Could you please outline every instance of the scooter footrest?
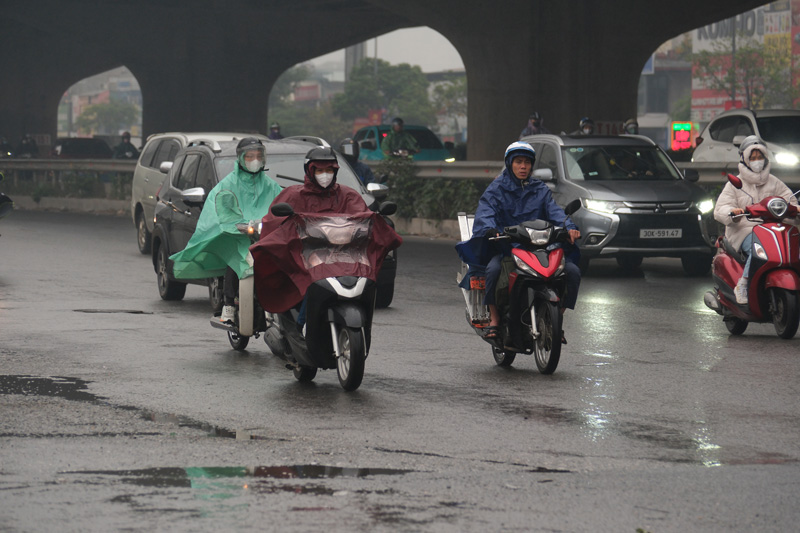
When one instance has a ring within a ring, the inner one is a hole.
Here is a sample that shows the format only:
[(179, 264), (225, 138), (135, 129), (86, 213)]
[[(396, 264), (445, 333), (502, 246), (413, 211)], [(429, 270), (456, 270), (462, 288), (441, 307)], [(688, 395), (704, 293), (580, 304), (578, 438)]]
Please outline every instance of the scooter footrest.
[(210, 321), (211, 326), (220, 329), (235, 333), (239, 333), (237, 329), (234, 325), (221, 322), (218, 317), (212, 317)]

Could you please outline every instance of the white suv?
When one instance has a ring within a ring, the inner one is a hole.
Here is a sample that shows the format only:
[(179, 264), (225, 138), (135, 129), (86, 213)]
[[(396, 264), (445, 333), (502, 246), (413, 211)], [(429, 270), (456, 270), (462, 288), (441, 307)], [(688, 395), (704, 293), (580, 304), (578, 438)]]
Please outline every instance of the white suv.
[(691, 161), (736, 164), (739, 160), (739, 146), (747, 135), (756, 135), (764, 141), (773, 154), (772, 171), (779, 177), (800, 177), (800, 110), (764, 110), (734, 109), (719, 114), (705, 127), (696, 141), (696, 147)]
[(131, 215), (137, 230), (137, 244), (141, 254), (149, 254), (151, 250), (151, 240), (154, 222), (154, 210), (157, 200), (157, 194), (179, 150), (193, 142), (204, 140), (210, 142), (235, 141), (245, 137), (256, 137), (262, 140), (267, 140), (266, 135), (247, 133), (195, 132), (188, 133), (180, 132), (170, 132), (150, 135), (147, 140), (135, 167), (132, 184), (131, 207)]

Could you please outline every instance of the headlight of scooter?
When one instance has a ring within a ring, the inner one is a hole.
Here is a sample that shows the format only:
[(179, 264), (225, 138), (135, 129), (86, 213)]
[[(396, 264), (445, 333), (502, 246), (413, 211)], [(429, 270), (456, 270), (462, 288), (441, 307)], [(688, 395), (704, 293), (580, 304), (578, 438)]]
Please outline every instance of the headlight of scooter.
[(765, 250), (762, 245), (756, 242), (757, 243), (753, 243), (753, 249), (757, 257), (758, 257), (762, 260), (767, 260), (767, 254)]
[(782, 198), (774, 198), (767, 203), (767, 207), (770, 213), (775, 217), (780, 219), (785, 215), (788, 208), (788, 203)]
[(540, 274), (535, 271), (535, 270), (525, 263), (522, 259), (515, 255), (513, 255), (514, 260), (517, 267), (524, 272), (536, 277), (540, 277)]
[(550, 239), (552, 232), (552, 227), (543, 230), (539, 230), (528, 228), (526, 228), (527, 231), (532, 244), (537, 245), (544, 245), (548, 243)]

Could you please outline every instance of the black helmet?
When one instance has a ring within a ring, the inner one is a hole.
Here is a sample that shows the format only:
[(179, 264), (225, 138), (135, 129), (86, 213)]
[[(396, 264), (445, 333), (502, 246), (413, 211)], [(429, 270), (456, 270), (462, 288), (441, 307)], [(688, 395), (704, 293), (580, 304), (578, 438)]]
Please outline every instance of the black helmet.
[[(307, 152), (304, 164), (304, 170), (309, 177), (313, 179), (313, 169), (310, 167), (319, 166), (331, 166), (334, 170), (335, 176), (339, 167), (337, 157), (332, 147), (315, 147)], [(320, 165), (313, 165), (317, 163)]]
[(538, 111), (534, 111), (529, 117), (529, 120), (540, 121), (541, 121), (541, 116), (539, 112)]
[[(263, 170), (266, 159), (266, 150), (262, 142), (258, 138), (252, 137), (246, 137), (241, 139), (236, 148), (237, 161), (241, 169), (248, 173), (255, 174)], [(258, 151), (261, 155), (261, 166), (256, 170), (248, 169), (245, 159), (245, 152)]]
[(594, 123), (592, 119), (588, 117), (584, 117), (580, 119), (579, 125), (582, 129), (585, 125), (589, 125), (594, 126)]
[(340, 143), (339, 150), (348, 160), (352, 162), (358, 160), (360, 153), (360, 148), (359, 144), (350, 138), (346, 138)]
[(397, 124), (403, 127), (404, 123), (403, 119), (399, 117), (395, 117), (392, 121), (392, 125)]
[(624, 128), (625, 133), (632, 134), (639, 134), (639, 126), (638, 121), (634, 118), (629, 118), (624, 124), (623, 130)]

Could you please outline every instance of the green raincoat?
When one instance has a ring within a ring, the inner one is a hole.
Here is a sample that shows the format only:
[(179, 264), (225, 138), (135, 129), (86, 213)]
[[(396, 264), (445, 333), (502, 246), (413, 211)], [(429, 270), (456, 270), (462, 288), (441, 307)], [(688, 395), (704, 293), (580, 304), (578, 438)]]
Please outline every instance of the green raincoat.
[(196, 279), (223, 276), (228, 265), (237, 273), (240, 279), (253, 275), (253, 266), (247, 262), (248, 249), (251, 244), (250, 238), (240, 232), (236, 227), (236, 223), (247, 223), (252, 220), (260, 221), (267, 212), (273, 200), (282, 190), (280, 186), (262, 171), (255, 175), (242, 171), (237, 162), (234, 170), (216, 185), (209, 193), (205, 202), (194, 233), (183, 251), (174, 254), (169, 258), (174, 262), (173, 273), (176, 279)]

